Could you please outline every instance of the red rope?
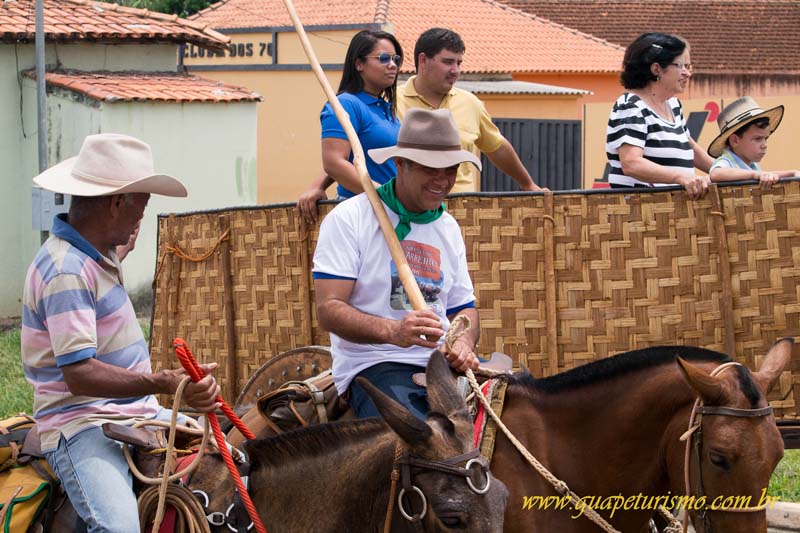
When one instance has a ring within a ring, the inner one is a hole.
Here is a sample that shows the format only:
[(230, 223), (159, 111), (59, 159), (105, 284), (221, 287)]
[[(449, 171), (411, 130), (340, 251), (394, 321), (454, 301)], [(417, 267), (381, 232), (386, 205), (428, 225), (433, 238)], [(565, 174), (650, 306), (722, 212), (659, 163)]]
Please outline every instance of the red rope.
[[(263, 524), (234, 463), (228, 448), (217, 417), (213, 411), (206, 414), (210, 423), (219, 449), (250, 517), (258, 533), (268, 533)], [(199, 364), (193, 356), (187, 343), (181, 338), (176, 338), (173, 343), (176, 354), (183, 367), (194, 382), (200, 381), (205, 375)], [(233, 423), (247, 439), (255, 439), (254, 435), (226, 403), (222, 397), (218, 395), (217, 400), (221, 405), (221, 410)]]

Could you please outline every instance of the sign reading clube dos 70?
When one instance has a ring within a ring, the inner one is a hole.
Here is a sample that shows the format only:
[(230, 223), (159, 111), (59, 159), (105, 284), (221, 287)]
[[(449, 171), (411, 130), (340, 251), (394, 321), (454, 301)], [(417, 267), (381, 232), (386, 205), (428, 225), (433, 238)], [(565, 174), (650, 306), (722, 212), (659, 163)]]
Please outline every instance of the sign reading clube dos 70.
[(232, 41), (228, 44), (226, 49), (221, 51), (207, 49), (191, 44), (183, 45), (183, 63), (189, 65), (236, 64), (273, 63), (274, 46), (270, 35), (258, 34), (232, 35)]

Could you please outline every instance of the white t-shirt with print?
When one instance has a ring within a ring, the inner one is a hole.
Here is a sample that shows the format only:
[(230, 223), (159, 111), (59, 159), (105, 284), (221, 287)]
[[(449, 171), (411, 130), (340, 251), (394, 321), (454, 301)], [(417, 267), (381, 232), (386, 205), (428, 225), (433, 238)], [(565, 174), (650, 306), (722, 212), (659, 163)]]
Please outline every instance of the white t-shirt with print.
[[(363, 193), (341, 203), (323, 219), (315, 252), (313, 270), (315, 278), (331, 277), (354, 279), (355, 284), (348, 303), (364, 313), (400, 321), (412, 308), (406, 296), (377, 220), (367, 197)], [(472, 305), (475, 299), (473, 286), (468, 273), (465, 246), (458, 224), (450, 214), (445, 211), (440, 218), (429, 224), (411, 224), (411, 231), (401, 243), (410, 267), (416, 278), (427, 304), (439, 316), (445, 331), (449, 326), (448, 314)], [(390, 344), (361, 344), (350, 342), (331, 332), (331, 346), (333, 361), (332, 373), (339, 394), (344, 394), (353, 378), (362, 371), (378, 363), (395, 362), (426, 366), (432, 349), (418, 346), (403, 348)], [(394, 228), (399, 217), (384, 206)]]

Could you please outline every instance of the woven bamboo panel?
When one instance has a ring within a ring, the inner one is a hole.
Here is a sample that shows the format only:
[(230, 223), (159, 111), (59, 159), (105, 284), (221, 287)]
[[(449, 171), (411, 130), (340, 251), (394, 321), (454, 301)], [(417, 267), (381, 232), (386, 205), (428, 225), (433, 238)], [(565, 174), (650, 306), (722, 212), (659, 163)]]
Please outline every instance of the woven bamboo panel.
[[(462, 227), (481, 320), (480, 353), (503, 351), (541, 377), (628, 350), (660, 344), (688, 344), (723, 351), (754, 369), (771, 344), (780, 336), (800, 334), (800, 182), (790, 180), (767, 192), (741, 185), (713, 188), (704, 200), (689, 202), (681, 191), (630, 193), (592, 191), (543, 196), (521, 195), (463, 195), (448, 199), (448, 209)], [(328, 343), (327, 333), (318, 328), (314, 312), (311, 267), (318, 226), (308, 231), (289, 205), (159, 217), (159, 261), (152, 333), (152, 352), (156, 366), (175, 366), (170, 343), (175, 336), (184, 336), (200, 360), (219, 361), (218, 376), (228, 397), (235, 397), (248, 378), (269, 358), (299, 346)], [(797, 418), (800, 399), (800, 359), (797, 354), (770, 398), (778, 416)], [(195, 262), (186, 257), (198, 258), (212, 250), (208, 258)], [(229, 227), (229, 239), (216, 243)]]

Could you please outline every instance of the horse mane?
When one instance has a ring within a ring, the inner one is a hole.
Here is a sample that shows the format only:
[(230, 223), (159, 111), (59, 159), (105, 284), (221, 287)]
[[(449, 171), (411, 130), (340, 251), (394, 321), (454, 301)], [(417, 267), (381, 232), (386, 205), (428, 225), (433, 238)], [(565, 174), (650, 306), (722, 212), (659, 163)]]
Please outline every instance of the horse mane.
[(317, 457), (345, 445), (373, 441), (378, 436), (387, 431), (387, 427), (381, 419), (364, 419), (362, 420), (347, 420), (309, 426), (271, 437), (246, 442), (244, 446), (253, 469), (260, 465), (269, 466), (277, 466), (311, 457)]
[(751, 405), (751, 408), (756, 408), (762, 396), (762, 394), (751, 374), (744, 366), (736, 366), (734, 369), (737, 373), (739, 380), (740, 388), (742, 392), (749, 401)]
[(517, 385), (533, 391), (549, 394), (571, 391), (651, 368), (667, 364), (675, 364), (677, 355), (688, 361), (709, 361), (721, 364), (732, 360), (726, 355), (709, 349), (687, 346), (655, 346), (627, 352), (595, 361), (549, 377), (536, 379), (526, 371), (510, 378), (509, 385)]

